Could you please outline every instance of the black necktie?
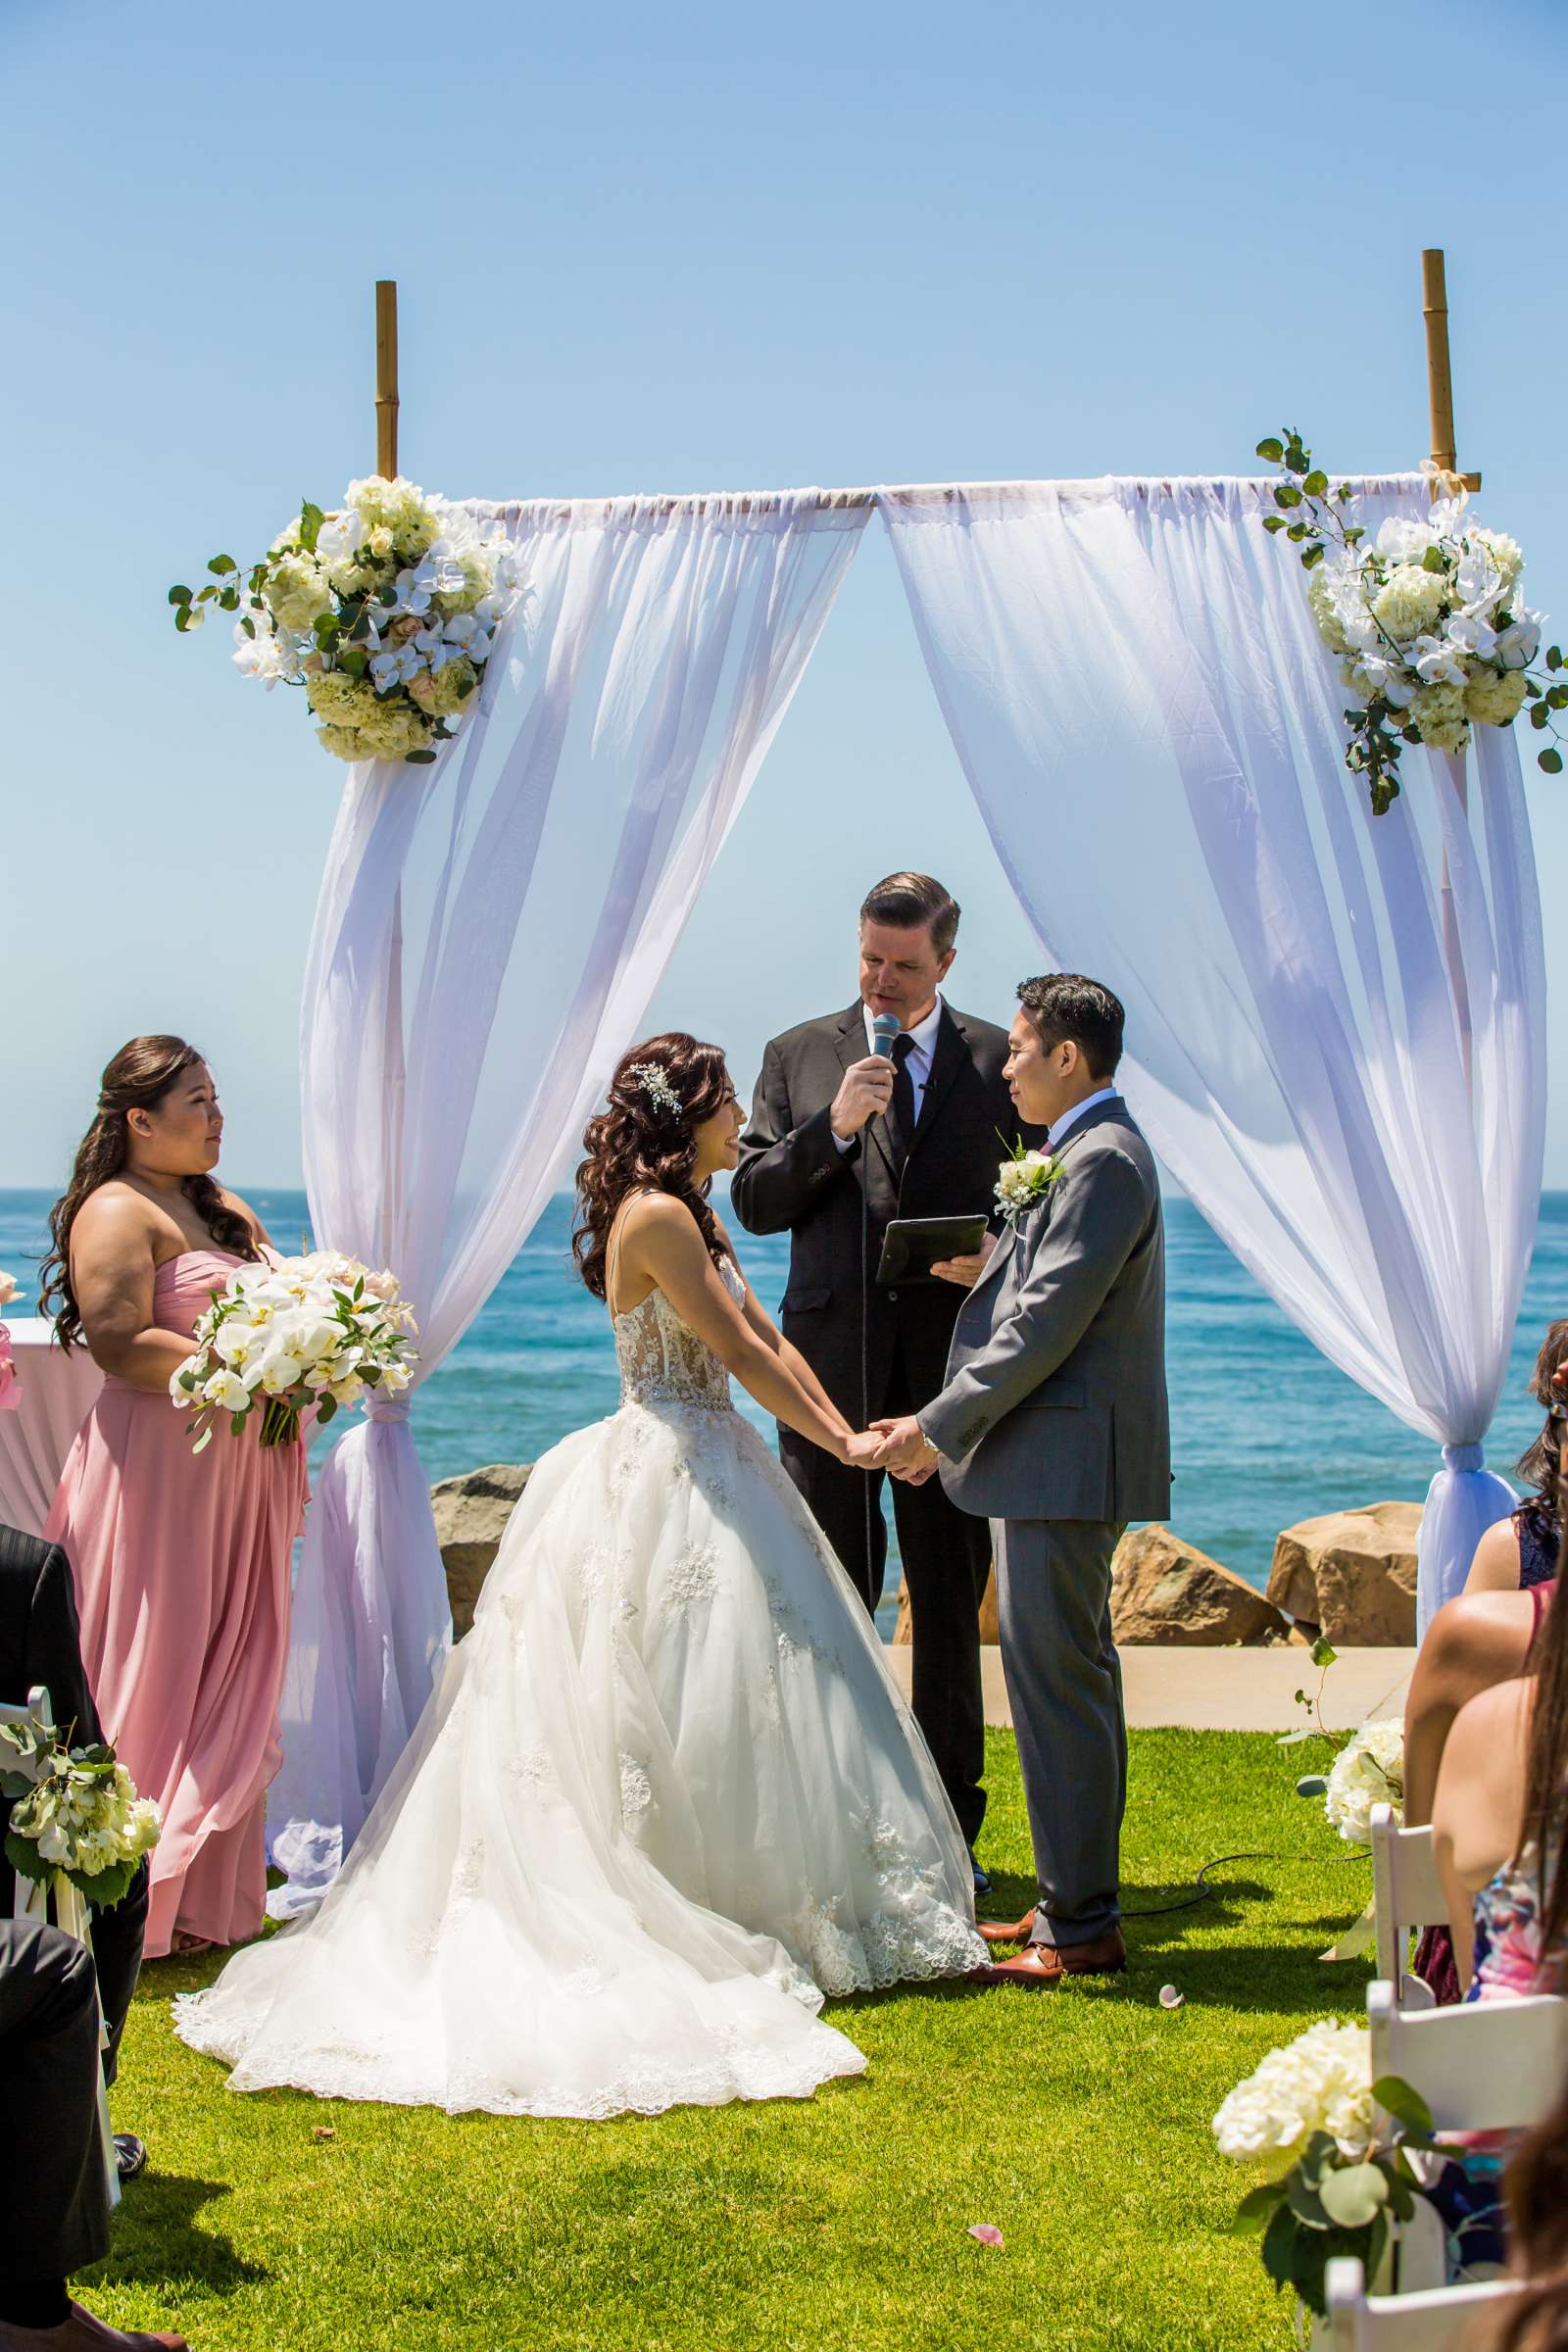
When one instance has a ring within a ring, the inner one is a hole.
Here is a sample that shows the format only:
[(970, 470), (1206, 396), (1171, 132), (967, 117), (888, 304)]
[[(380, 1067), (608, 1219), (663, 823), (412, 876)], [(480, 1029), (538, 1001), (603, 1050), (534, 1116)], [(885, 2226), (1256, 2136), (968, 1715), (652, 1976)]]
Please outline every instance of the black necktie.
[(914, 1135), (916, 1123), (912, 1081), (908, 1067), (909, 1057), (914, 1049), (914, 1041), (907, 1032), (901, 1032), (892, 1045), (895, 1070), (888, 1123), (889, 1136), (897, 1170), (902, 1173)]

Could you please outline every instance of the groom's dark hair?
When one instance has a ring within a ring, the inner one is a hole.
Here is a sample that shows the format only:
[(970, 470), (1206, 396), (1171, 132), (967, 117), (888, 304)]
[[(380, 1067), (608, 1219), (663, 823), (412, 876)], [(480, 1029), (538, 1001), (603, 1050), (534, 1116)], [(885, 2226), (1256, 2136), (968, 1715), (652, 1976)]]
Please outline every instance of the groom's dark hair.
[(1121, 1002), (1103, 985), (1083, 975), (1059, 973), (1026, 979), (1017, 987), (1018, 1000), (1031, 1018), (1048, 1053), (1069, 1038), (1078, 1045), (1090, 1075), (1104, 1081), (1113, 1075), (1122, 1054), (1125, 1016)]
[(953, 949), (961, 909), (943, 885), (933, 877), (912, 871), (900, 871), (885, 878), (870, 890), (861, 906), (859, 919), (901, 929), (928, 928), (933, 948), (940, 957)]

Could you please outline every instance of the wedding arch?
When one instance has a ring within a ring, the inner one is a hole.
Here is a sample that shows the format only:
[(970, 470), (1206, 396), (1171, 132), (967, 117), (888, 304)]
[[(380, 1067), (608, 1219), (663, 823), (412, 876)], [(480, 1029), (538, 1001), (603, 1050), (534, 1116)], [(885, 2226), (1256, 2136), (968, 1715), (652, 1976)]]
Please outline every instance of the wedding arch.
[[(1443, 1449), (1422, 1523), (1420, 1616), (1457, 1587), (1477, 1536), (1514, 1497), (1483, 1465), (1536, 1230), (1544, 1130), (1544, 987), (1541, 918), (1518, 756), (1510, 729), (1485, 726), (1467, 752), (1409, 757), (1410, 790), (1377, 818), (1345, 762), (1343, 699), (1265, 479), (1105, 479), (465, 505), (475, 525), (508, 540), (527, 591), (499, 631), (466, 730), (418, 765), (378, 758), (350, 767), (310, 939), (300, 1022), (305, 1171), (316, 1242), (396, 1270), (423, 1327), (415, 1389), (374, 1403), (323, 1460), (308, 1519), (283, 1713), (284, 1764), (270, 1806), (283, 1911), (315, 1896), (357, 1833), (422, 1709), (450, 1640), (444, 1580), (410, 1404), (484, 1304), (543, 1207), (555, 1172), (639, 1022), (797, 687), (871, 518), (890, 538), (940, 710), (1046, 965), (1101, 973), (1128, 1005), (1127, 1095), (1162, 1159), (1218, 1234), (1324, 1354)], [(1442, 254), (1425, 256), (1433, 447), (1426, 469), (1355, 481), (1368, 520), (1420, 515), (1455, 465)], [(397, 477), (396, 289), (378, 287), (378, 474)]]

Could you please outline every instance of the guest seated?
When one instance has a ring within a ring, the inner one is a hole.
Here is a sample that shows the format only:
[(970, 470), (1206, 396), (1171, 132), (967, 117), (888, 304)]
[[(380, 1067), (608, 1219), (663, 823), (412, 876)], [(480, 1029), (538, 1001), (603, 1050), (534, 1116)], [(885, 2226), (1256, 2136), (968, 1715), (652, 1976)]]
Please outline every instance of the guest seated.
[(81, 1943), (35, 1920), (0, 1919), (0, 2352), (151, 2352), (155, 2346), (184, 2352), (184, 2338), (171, 2333), (128, 2332), (110, 2328), (69, 2298), (69, 2275), (102, 2258), (109, 2251), (109, 2202), (98, 2131), (99, 2014), (91, 1960)]
[[(0, 1703), (23, 1704), (35, 1686), (48, 1690), (55, 1724), (64, 1743), (82, 1747), (103, 1740), (103, 1733), (81, 1662), (76, 1615), (69, 1565), (61, 1547), (0, 1524)], [(121, 2038), (139, 1973), (148, 1904), (148, 1871), (144, 1860), (124, 1897), (116, 1905), (93, 1910), (91, 1926), (93, 1954), (109, 2041), (104, 2070), (107, 2082), (115, 2082)], [(139, 2139), (128, 2133), (116, 2135), (121, 2177), (126, 2180), (144, 2169), (147, 2151)], [(0, 1851), (9, 1826), (11, 1804), (0, 1797)]]
[(1515, 1465), (1515, 1473), (1531, 1491), (1515, 1511), (1487, 1531), (1478, 1544), (1465, 1586), (1466, 1594), (1494, 1591), (1519, 1591), (1544, 1583), (1554, 1577), (1562, 1534), (1559, 1489), (1560, 1431), (1558, 1424), (1561, 1392), (1555, 1385), (1568, 1360), (1568, 1321), (1567, 1317), (1550, 1325), (1538, 1357), (1529, 1388), (1547, 1413), (1542, 1434)]
[[(1568, 1607), (1558, 1579), (1529, 1672), (1480, 1692), (1460, 1707), (1444, 1749), (1432, 1814), (1434, 1853), (1446, 1897), (1457, 1973), (1469, 2000), (1496, 2000), (1563, 1989), (1568, 1949)], [(1464, 2228), (1471, 2258), (1497, 2223), (1497, 2177), (1514, 2141), (1509, 2133), (1476, 2134), (1462, 2168)]]
[(1558, 2352), (1568, 2340), (1568, 2093), (1566, 2089), (1552, 2114), (1523, 2139), (1505, 2176), (1507, 2221), (1513, 2270), (1523, 2283), (1520, 2295), (1504, 2304), (1489, 2331), (1478, 2336), (1475, 2352)]

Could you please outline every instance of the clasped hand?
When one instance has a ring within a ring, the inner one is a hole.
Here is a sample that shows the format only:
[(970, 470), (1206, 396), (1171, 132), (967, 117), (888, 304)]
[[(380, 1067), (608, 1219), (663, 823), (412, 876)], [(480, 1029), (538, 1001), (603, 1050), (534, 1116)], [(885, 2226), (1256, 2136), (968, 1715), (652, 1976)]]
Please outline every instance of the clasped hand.
[(936, 1471), (940, 1457), (913, 1415), (897, 1418), (885, 1418), (874, 1421), (868, 1431), (849, 1437), (846, 1446), (846, 1459), (850, 1466), (886, 1470), (903, 1482), (917, 1486), (925, 1483)]

